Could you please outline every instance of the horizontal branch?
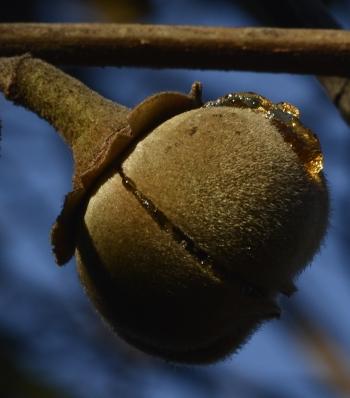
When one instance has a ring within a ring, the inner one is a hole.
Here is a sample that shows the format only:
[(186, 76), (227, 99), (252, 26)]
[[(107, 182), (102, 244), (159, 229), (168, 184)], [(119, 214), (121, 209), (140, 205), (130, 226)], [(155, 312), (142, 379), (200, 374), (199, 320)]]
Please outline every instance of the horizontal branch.
[(235, 28), (123, 24), (0, 24), (0, 57), (7, 57), (30, 52), (35, 56), (56, 64), (111, 66), (136, 66), (162, 68), (182, 68), (265, 71), (346, 76), (350, 75), (350, 31), (311, 29), (243, 28)]

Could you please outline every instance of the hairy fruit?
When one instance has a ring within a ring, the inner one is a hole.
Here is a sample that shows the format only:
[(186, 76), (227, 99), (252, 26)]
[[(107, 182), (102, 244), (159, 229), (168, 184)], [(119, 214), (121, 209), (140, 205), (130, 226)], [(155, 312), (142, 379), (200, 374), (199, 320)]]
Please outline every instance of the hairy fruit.
[(136, 143), (97, 180), (79, 227), (76, 254), (79, 274), (88, 294), (103, 316), (121, 337), (142, 350), (172, 361), (191, 363), (208, 363), (224, 357), (239, 348), (263, 321), (280, 316), (276, 299), (279, 293), (290, 295), (295, 290), (293, 280), (313, 258), (326, 231), (328, 216), (328, 192), (322, 172), (322, 157), (317, 138), (299, 122), (297, 109), (286, 103), (275, 105), (263, 97), (250, 93), (229, 95), (196, 109), (181, 113), (163, 122)]

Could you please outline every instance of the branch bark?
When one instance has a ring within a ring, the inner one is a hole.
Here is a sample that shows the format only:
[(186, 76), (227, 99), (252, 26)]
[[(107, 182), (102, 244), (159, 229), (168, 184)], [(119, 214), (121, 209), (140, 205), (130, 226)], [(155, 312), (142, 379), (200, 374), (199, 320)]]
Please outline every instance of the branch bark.
[(350, 32), (338, 30), (259, 28), (234, 28), (125, 24), (0, 24), (0, 56), (5, 57), (20, 55), (26, 52), (55, 64), (132, 66), (163, 68), (188, 68), (229, 70), (230, 69), (346, 76), (350, 75)]

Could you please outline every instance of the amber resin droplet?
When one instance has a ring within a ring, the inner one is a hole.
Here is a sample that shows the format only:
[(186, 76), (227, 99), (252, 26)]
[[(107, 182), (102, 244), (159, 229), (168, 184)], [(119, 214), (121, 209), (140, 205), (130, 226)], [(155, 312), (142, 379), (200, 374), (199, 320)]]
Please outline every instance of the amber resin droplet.
[(266, 98), (253, 92), (243, 92), (241, 93), (230, 93), (214, 101), (207, 102), (203, 107), (212, 107), (225, 106), (241, 108), (248, 108), (256, 112), (262, 113), (278, 128), (284, 139), (292, 148), (298, 156), (307, 171), (312, 178), (318, 179), (320, 173), (323, 169), (323, 157), (317, 136), (309, 129), (303, 126), (299, 119), (300, 112), (295, 106), (286, 102), (275, 104)]

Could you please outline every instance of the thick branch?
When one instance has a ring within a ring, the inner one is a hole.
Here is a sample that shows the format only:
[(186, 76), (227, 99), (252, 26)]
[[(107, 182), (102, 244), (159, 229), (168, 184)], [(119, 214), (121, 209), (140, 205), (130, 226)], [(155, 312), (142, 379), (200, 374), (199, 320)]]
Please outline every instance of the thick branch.
[(107, 100), (78, 81), (49, 64), (37, 59), (33, 59), (29, 54), (20, 57), (0, 58), (0, 91), (3, 91), (7, 98), (34, 111), (55, 127), (69, 146), (74, 147), (86, 133), (89, 130), (99, 130), (99, 122), (105, 130), (107, 126), (112, 127), (111, 119), (114, 115), (116, 119), (115, 125), (119, 124), (119, 115), (129, 111), (125, 107)]
[(90, 89), (77, 80), (51, 65), (28, 55), (8, 58), (0, 58), (0, 89), (8, 99), (33, 111), (45, 119), (56, 128), (62, 137), (72, 149), (75, 161), (75, 171), (79, 176), (96, 157), (97, 153), (105, 140), (110, 136), (119, 136), (121, 146), (125, 145), (131, 138), (122, 134), (123, 129), (126, 125), (126, 118), (129, 110), (123, 106), (106, 99)]
[(348, 76), (350, 72), (350, 32), (335, 30), (256, 28), (231, 28), (184, 26), (105, 24), (0, 24), (0, 56), (12, 56), (30, 52), (35, 56), (57, 64), (133, 66), (212, 69), (232, 69)]

